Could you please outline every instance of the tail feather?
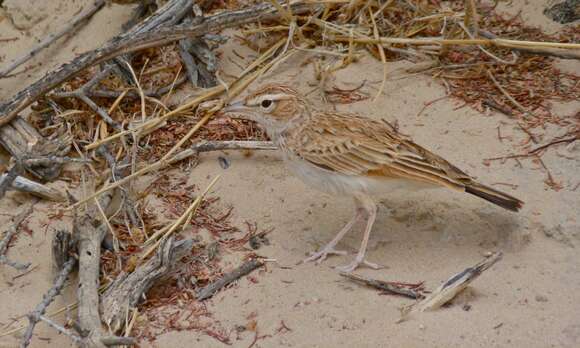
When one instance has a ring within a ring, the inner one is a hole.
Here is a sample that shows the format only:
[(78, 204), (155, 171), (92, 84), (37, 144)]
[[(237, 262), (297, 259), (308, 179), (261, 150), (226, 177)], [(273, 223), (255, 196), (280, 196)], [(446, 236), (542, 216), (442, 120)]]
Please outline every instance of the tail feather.
[(524, 203), (520, 200), (514, 197), (502, 192), (481, 184), (476, 183), (472, 183), (465, 186), (465, 192), (466, 192), (481, 198), (508, 210), (516, 212), (520, 210)]

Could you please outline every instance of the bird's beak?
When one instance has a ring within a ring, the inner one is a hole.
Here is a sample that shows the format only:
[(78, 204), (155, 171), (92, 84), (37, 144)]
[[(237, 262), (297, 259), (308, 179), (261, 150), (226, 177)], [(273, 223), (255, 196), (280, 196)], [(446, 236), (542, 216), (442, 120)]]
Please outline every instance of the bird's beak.
[(248, 110), (247, 106), (245, 106), (244, 101), (238, 101), (227, 105), (223, 110), (224, 113), (235, 112), (243, 112)]

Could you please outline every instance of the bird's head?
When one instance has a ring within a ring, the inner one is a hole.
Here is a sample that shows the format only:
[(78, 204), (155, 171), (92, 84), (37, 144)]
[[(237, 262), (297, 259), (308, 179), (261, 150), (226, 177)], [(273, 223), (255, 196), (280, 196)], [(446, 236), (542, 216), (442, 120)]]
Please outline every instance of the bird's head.
[(274, 136), (287, 127), (290, 122), (304, 116), (307, 111), (307, 104), (297, 91), (290, 87), (283, 85), (268, 84), (251, 93), (244, 98), (228, 105), (222, 111), (233, 114), (233, 117), (252, 120), (257, 122), (264, 127), (270, 136)]

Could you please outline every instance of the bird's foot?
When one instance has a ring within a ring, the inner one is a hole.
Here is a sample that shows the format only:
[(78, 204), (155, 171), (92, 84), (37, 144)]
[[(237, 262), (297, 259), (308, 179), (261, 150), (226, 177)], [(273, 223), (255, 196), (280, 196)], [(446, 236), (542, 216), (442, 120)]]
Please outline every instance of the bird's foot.
[(338, 271), (348, 273), (350, 273), (356, 269), (360, 266), (363, 265), (376, 270), (384, 267), (374, 263), (370, 262), (364, 259), (364, 257), (359, 257), (357, 256), (351, 263), (343, 266), (339, 266), (335, 267)]
[(313, 253), (307, 258), (302, 261), (302, 263), (310, 262), (314, 261), (317, 265), (321, 263), (330, 255), (346, 255), (348, 251), (334, 249), (334, 247), (335, 246), (327, 245), (318, 251)]

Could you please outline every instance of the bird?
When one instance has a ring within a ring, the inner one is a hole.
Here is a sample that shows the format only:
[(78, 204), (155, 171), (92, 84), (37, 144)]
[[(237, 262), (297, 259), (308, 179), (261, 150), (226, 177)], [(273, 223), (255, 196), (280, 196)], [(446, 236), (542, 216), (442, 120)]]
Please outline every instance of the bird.
[(302, 261), (321, 263), (330, 255), (346, 255), (346, 251), (336, 249), (337, 243), (359, 222), (364, 223), (364, 232), (359, 250), (352, 262), (335, 268), (343, 272), (351, 272), (361, 266), (379, 269), (379, 265), (369, 261), (365, 257), (371, 231), (377, 215), (376, 197), (398, 190), (414, 191), (431, 188), (445, 188), (470, 194), (513, 212), (519, 211), (524, 203), (515, 197), (482, 184), (440, 156), (413, 142), (411, 138), (403, 135), (385, 123), (356, 113), (338, 112), (315, 108), (307, 99), (290, 86), (282, 84), (266, 84), (244, 97), (225, 106), (222, 113), (231, 117), (255, 121), (263, 127), (270, 138), (281, 151), (284, 162), (293, 173), (306, 184), (326, 193), (341, 197), (351, 197), (354, 201), (355, 211), (353, 216), (329, 243)]

